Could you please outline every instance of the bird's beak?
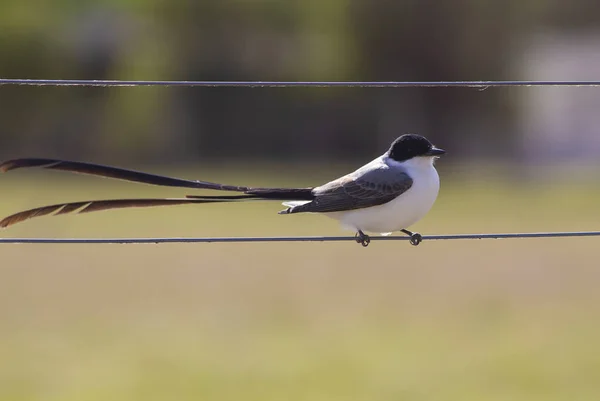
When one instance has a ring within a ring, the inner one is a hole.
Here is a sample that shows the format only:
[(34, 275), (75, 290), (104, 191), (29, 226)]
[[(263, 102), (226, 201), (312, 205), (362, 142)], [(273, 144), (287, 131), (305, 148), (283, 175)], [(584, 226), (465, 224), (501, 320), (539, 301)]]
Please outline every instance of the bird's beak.
[(438, 148), (434, 146), (426, 153), (426, 156), (440, 156), (446, 153), (446, 151), (442, 149)]

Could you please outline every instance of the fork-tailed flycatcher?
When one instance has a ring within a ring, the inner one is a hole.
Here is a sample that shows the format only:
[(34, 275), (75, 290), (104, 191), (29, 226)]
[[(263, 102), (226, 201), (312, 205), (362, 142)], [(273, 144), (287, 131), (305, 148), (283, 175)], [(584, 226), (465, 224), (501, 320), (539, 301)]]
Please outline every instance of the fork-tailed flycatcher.
[(0, 221), (0, 227), (6, 227), (34, 217), (52, 214), (58, 215), (73, 212), (83, 213), (111, 209), (200, 203), (229, 202), (251, 200), (280, 200), (287, 207), (278, 214), (321, 213), (340, 221), (343, 226), (355, 231), (357, 242), (367, 247), (371, 239), (364, 231), (388, 235), (395, 231), (400, 231), (410, 236), (412, 245), (418, 245), (422, 239), (421, 235), (406, 229), (425, 216), (436, 200), (439, 189), (439, 177), (434, 165), (434, 160), (446, 152), (434, 146), (424, 137), (413, 134), (405, 134), (395, 140), (387, 152), (353, 172), (320, 186), (309, 188), (256, 188), (173, 178), (113, 167), (81, 162), (34, 158), (13, 159), (0, 164), (0, 172), (26, 167), (40, 167), (112, 178), (155, 185), (164, 186), (239, 192), (239, 195), (189, 195), (183, 198), (152, 198), (97, 200), (58, 204), (36, 208), (14, 214)]

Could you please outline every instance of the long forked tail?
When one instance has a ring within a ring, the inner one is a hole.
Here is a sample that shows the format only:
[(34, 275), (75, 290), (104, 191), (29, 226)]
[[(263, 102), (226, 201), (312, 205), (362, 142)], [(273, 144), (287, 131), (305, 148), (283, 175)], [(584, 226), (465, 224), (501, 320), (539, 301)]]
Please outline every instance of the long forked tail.
[(58, 215), (70, 213), (84, 213), (105, 210), (136, 207), (148, 207), (159, 206), (255, 200), (313, 200), (312, 188), (255, 188), (244, 186), (228, 185), (204, 181), (190, 180), (175, 178), (108, 166), (82, 162), (68, 161), (53, 159), (25, 158), (10, 160), (0, 164), (0, 171), (5, 172), (19, 168), (32, 167), (38, 167), (92, 175), (160, 186), (240, 192), (240, 195), (189, 195), (184, 198), (150, 198), (99, 200), (65, 203), (40, 207), (20, 212), (9, 216), (0, 221), (0, 228), (4, 228), (22, 221), (35, 217), (53, 214)]

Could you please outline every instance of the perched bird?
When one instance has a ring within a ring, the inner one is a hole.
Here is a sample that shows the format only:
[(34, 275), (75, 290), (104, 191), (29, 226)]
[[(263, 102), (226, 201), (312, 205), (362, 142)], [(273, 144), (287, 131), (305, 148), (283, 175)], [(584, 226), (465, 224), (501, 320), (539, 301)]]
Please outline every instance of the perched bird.
[(365, 231), (385, 235), (400, 231), (410, 236), (412, 245), (418, 245), (422, 239), (421, 235), (406, 229), (425, 216), (433, 205), (438, 195), (440, 182), (433, 161), (446, 152), (434, 146), (425, 137), (414, 134), (405, 134), (396, 139), (385, 153), (357, 170), (320, 186), (309, 188), (256, 188), (174, 178), (90, 163), (51, 159), (27, 158), (10, 160), (0, 164), (0, 171), (4, 172), (18, 168), (37, 167), (74, 172), (162, 186), (239, 192), (239, 195), (189, 195), (183, 198), (140, 198), (84, 201), (44, 206), (20, 212), (7, 217), (0, 221), (0, 227), (4, 228), (30, 218), (52, 214), (80, 213), (131, 207), (145, 207), (199, 203), (230, 202), (254, 200), (280, 200), (286, 208), (278, 214), (320, 213), (340, 221), (343, 227), (356, 231), (356, 241), (366, 247), (371, 240)]

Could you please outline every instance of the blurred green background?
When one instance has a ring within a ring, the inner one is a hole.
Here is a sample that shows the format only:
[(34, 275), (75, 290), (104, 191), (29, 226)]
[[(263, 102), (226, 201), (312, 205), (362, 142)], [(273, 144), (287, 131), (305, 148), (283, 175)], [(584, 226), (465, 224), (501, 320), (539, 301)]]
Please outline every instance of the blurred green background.
[[(0, 256), (0, 400), (8, 400), (562, 400), (597, 400), (600, 396), (600, 272), (595, 238), (427, 242), (413, 248), (406, 242), (374, 242), (366, 249), (352, 243), (105, 245), (1, 245)], [(384, 152), (392, 139), (407, 131), (421, 133), (449, 152), (437, 164), (443, 182), (439, 199), (427, 217), (412, 228), (424, 234), (493, 232), (599, 230), (600, 90), (596, 88), (281, 88), (66, 88), (0, 86), (0, 159), (34, 156), (85, 160), (196, 179), (265, 186), (312, 186), (336, 177)], [(53, 2), (0, 0), (0, 78), (186, 80), (598, 80), (600, 43), (600, 5), (595, 2), (471, 1), (438, 2), (367, 0), (278, 1), (274, 0)], [(336, 222), (320, 216), (279, 216), (277, 202), (237, 205), (211, 205), (118, 211), (32, 220), (1, 232), (2, 237), (132, 237), (340, 235)], [(47, 171), (22, 170), (0, 176), (0, 216), (48, 203), (117, 197), (181, 196), (189, 192)]]

